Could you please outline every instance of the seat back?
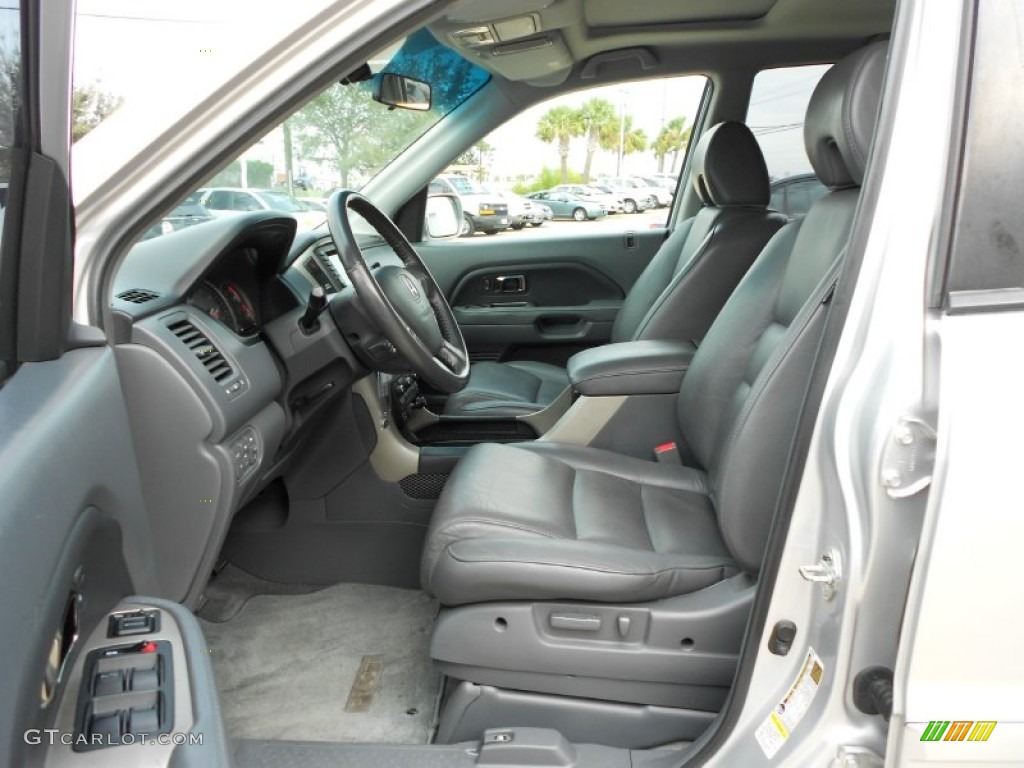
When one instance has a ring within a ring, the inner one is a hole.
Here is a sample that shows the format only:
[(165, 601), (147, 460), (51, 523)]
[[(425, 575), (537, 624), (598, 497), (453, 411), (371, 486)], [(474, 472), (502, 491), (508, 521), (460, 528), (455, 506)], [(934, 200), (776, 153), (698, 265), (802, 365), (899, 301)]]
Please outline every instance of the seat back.
[(830, 192), (814, 203), (804, 219), (788, 224), (773, 237), (733, 293), (708, 332), (685, 377), (677, 405), (681, 432), (697, 461), (708, 471), (714, 505), (723, 537), (736, 561), (747, 571), (756, 572), (761, 563), (806, 388), (824, 324), (827, 299), (836, 278), (854, 218), (879, 103), (886, 57), (886, 45), (879, 43), (857, 51), (834, 66), (820, 81), (809, 103), (805, 125), (805, 144), (813, 168)]
[(696, 215), (682, 223), (665, 242), (631, 288), (613, 325), (611, 340), (617, 342), (646, 339), (700, 341), (730, 294), (769, 238), (785, 224), (787, 218), (766, 208), (770, 198), (768, 173), (761, 150), (750, 130), (740, 122), (723, 122), (704, 133), (696, 147), (691, 165), (690, 180), (704, 205)]

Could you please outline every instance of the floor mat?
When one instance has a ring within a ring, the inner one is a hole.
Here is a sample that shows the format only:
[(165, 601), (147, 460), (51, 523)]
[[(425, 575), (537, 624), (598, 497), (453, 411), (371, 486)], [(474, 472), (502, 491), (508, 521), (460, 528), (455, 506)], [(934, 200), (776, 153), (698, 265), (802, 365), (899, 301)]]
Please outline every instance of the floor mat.
[(272, 582), (253, 575), (229, 563), (214, 576), (205, 589), (203, 595), (203, 601), (196, 613), (202, 619), (213, 622), (223, 622), (232, 619), (253, 596), (260, 595), (297, 595), (308, 594), (325, 589), (324, 585), (312, 585)]
[(306, 595), (259, 595), (250, 598), (232, 620), (219, 623), (202, 621), (218, 685), (229, 735), (239, 739), (378, 742), (420, 744), (429, 742), (441, 675), (433, 668), (428, 653), (430, 634), (439, 606), (420, 591), (369, 585), (341, 584)]

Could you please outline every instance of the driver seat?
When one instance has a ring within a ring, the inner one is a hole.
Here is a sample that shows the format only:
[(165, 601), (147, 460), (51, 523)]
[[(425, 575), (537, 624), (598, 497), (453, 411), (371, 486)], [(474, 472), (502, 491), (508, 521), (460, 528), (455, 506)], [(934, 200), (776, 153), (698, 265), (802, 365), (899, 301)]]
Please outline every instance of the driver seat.
[[(714, 126), (702, 136), (694, 152), (690, 178), (704, 207), (684, 223), (665, 241), (629, 291), (613, 325), (610, 341), (664, 340), (699, 341), (707, 331), (719, 310), (769, 238), (786, 223), (786, 217), (767, 208), (770, 199), (769, 178), (763, 154), (751, 131), (742, 123), (729, 121)], [(528, 361), (484, 362), (472, 364), (468, 386), (447, 398), (444, 414), (493, 418), (526, 415), (543, 409), (558, 397), (569, 384), (566, 369), (545, 363)]]
[(447, 606), (504, 600), (573, 600), (619, 603), (659, 600), (698, 591), (738, 572), (754, 574), (759, 570), (804, 396), (855, 213), (877, 115), (886, 58), (885, 43), (876, 43), (845, 58), (824, 75), (810, 100), (803, 134), (810, 162), (829, 192), (814, 204), (804, 219), (789, 223), (771, 239), (715, 320), (683, 380), (676, 410), (680, 432), (696, 461), (694, 466), (659, 464), (592, 448), (541, 442), (515, 445), (485, 444), (472, 447), (457, 465), (440, 498), (427, 533), (421, 568), (422, 587)]

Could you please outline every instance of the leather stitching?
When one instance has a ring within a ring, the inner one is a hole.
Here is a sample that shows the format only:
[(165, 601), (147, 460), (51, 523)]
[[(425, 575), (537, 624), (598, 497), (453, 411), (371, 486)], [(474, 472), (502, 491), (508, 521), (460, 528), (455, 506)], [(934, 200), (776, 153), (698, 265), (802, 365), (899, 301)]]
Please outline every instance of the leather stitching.
[[(460, 516), (458, 520), (450, 522), (438, 528), (435, 532), (435, 537), (440, 537), (465, 524), (486, 525), (531, 533), (543, 538), (554, 539), (565, 539), (561, 535), (530, 526), (497, 520), (493, 518), (465, 517)], [(470, 538), (483, 538), (478, 535)], [(460, 537), (459, 541), (464, 540)]]
[(627, 570), (608, 568), (592, 565), (583, 565), (558, 561), (516, 560), (485, 558), (468, 558), (464, 556), (459, 556), (450, 546), (446, 549), (446, 553), (454, 560), (461, 563), (486, 564), (508, 564), (542, 566), (557, 568), (564, 568), (625, 576), (655, 576), (668, 573), (705, 572), (718, 570), (723, 573), (736, 567), (734, 562), (725, 560), (709, 565), (697, 566), (699, 565), (686, 566), (678, 565), (661, 568), (652, 568)]

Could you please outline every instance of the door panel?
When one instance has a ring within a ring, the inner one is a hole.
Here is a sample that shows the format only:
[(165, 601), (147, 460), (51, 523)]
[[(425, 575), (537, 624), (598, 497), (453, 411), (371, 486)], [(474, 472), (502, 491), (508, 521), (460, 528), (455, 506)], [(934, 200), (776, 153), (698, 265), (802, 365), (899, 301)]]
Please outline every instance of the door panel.
[(609, 342), (611, 328), (625, 295), (663, 242), (666, 230), (588, 233), (569, 237), (562, 233), (521, 235), (512, 231), (497, 238), (424, 242), (416, 247), (452, 305), (473, 359), (531, 359), (561, 364), (579, 349)]
[[(150, 540), (131, 434), (113, 354), (107, 347), (71, 350), (55, 361), (23, 364), (0, 391), (0, 530), (0, 582), (3, 586), (4, 621), (0, 625), (0, 647), (4, 648), (5, 663), (0, 666), (0, 688), (9, 693), (0, 699), (0, 765), (31, 765), (41, 756), (46, 744), (26, 744), (23, 734), (28, 728), (51, 728), (67, 681), (60, 673), (62, 656), (64, 669), (71, 669), (78, 652), (73, 636), (87, 636), (104, 614), (124, 595), (154, 589)], [(53, 699), (44, 706), (43, 683), (52, 687)], [(55, 645), (57, 664), (47, 663)]]

